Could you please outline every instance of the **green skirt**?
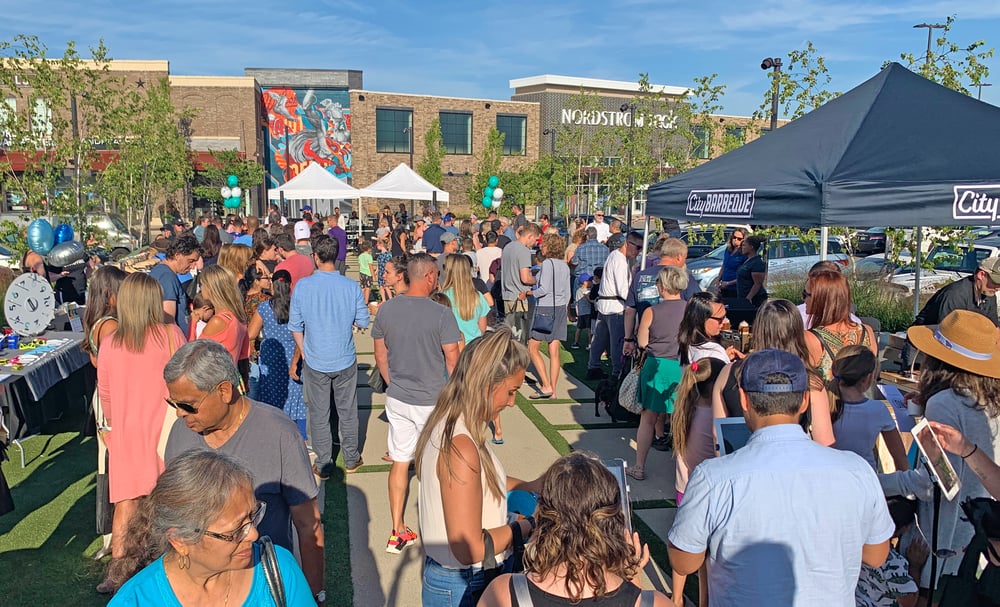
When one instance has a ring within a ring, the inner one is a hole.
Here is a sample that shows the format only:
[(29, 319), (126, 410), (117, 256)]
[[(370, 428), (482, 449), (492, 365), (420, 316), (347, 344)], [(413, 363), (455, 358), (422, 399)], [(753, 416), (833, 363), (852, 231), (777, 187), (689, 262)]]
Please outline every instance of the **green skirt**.
[(643, 408), (659, 413), (672, 413), (677, 389), (682, 377), (682, 370), (679, 361), (675, 359), (647, 356), (639, 377), (637, 397), (642, 404)]

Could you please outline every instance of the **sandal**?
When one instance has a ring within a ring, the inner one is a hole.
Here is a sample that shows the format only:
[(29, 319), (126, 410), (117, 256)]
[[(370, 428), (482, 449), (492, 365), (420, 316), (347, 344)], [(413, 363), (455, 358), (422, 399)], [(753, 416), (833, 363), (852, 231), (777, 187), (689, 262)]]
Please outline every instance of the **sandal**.
[(537, 389), (534, 393), (529, 396), (529, 400), (540, 400), (551, 399), (554, 393), (550, 392), (551, 393), (544, 393)]
[(640, 467), (633, 467), (627, 469), (627, 474), (632, 478), (637, 481), (644, 481), (645, 479), (644, 469)]

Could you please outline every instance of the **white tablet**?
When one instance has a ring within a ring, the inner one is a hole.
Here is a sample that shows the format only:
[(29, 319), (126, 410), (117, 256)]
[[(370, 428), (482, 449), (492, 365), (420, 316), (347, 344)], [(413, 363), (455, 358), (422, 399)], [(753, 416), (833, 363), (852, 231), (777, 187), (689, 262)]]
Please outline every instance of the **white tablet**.
[(716, 446), (721, 456), (732, 453), (745, 445), (749, 439), (752, 431), (747, 427), (744, 417), (729, 417), (727, 418), (718, 418), (714, 419), (717, 444)]
[(960, 490), (960, 480), (950, 461), (929, 424), (926, 417), (917, 423), (911, 431), (917, 445), (942, 491), (945, 498), (952, 500)]
[(622, 499), (622, 508), (627, 528), (630, 533), (632, 532), (630, 493), (627, 481), (627, 464), (624, 459), (618, 458), (607, 460), (601, 460), (605, 467), (610, 471), (617, 481)]

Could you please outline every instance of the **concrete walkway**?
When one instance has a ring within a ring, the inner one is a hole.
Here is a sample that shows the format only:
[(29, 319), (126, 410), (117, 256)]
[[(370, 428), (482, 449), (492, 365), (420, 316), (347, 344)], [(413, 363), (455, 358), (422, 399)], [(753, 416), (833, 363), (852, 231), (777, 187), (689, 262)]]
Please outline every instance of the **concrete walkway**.
[[(373, 394), (367, 386), (368, 369), (374, 366), (374, 346), (369, 332), (357, 332), (355, 338), (359, 367), (359, 400), (364, 466), (360, 471), (346, 477), (351, 571), (355, 607), (420, 606), (422, 555), (419, 541), (399, 555), (384, 552), (391, 528), (387, 494), (387, 467), (380, 457), (385, 453), (388, 426), (383, 413), (385, 394)], [(622, 458), (631, 465), (635, 459), (635, 428), (622, 426), (612, 427), (606, 413), (594, 417), (593, 390), (581, 380), (563, 372), (560, 377), (552, 400), (527, 401), (534, 389), (526, 382), (520, 391), (519, 405), (504, 411), (502, 416), (504, 443), (493, 448), (509, 475), (526, 479), (538, 478), (560, 453), (543, 432), (542, 427), (555, 431), (573, 449), (593, 452), (603, 459)], [(662, 542), (665, 537), (676, 511), (666, 500), (673, 500), (674, 461), (671, 453), (652, 450), (647, 461), (645, 482), (630, 480), (631, 500), (638, 505), (637, 515)], [(668, 563), (651, 562), (644, 572), (642, 586), (670, 593), (670, 574), (663, 572)], [(417, 530), (417, 480), (412, 476), (405, 517), (408, 525)], [(352, 256), (348, 264), (348, 276), (356, 278), (357, 265)], [(525, 412), (532, 406), (542, 418), (534, 423)], [(339, 573), (329, 572), (328, 577), (337, 578)], [(340, 515), (327, 512), (326, 517)]]

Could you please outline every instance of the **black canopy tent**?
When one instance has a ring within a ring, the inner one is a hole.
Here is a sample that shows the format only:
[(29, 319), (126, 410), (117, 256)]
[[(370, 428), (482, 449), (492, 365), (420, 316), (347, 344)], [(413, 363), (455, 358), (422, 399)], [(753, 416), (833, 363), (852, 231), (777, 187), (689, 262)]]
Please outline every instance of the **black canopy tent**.
[(649, 187), (647, 213), (652, 216), (710, 223), (744, 223), (812, 227), (842, 225), (936, 226), (992, 224), (1000, 214), (1000, 109), (929, 81), (894, 62), (868, 81), (785, 126), (712, 161)]

